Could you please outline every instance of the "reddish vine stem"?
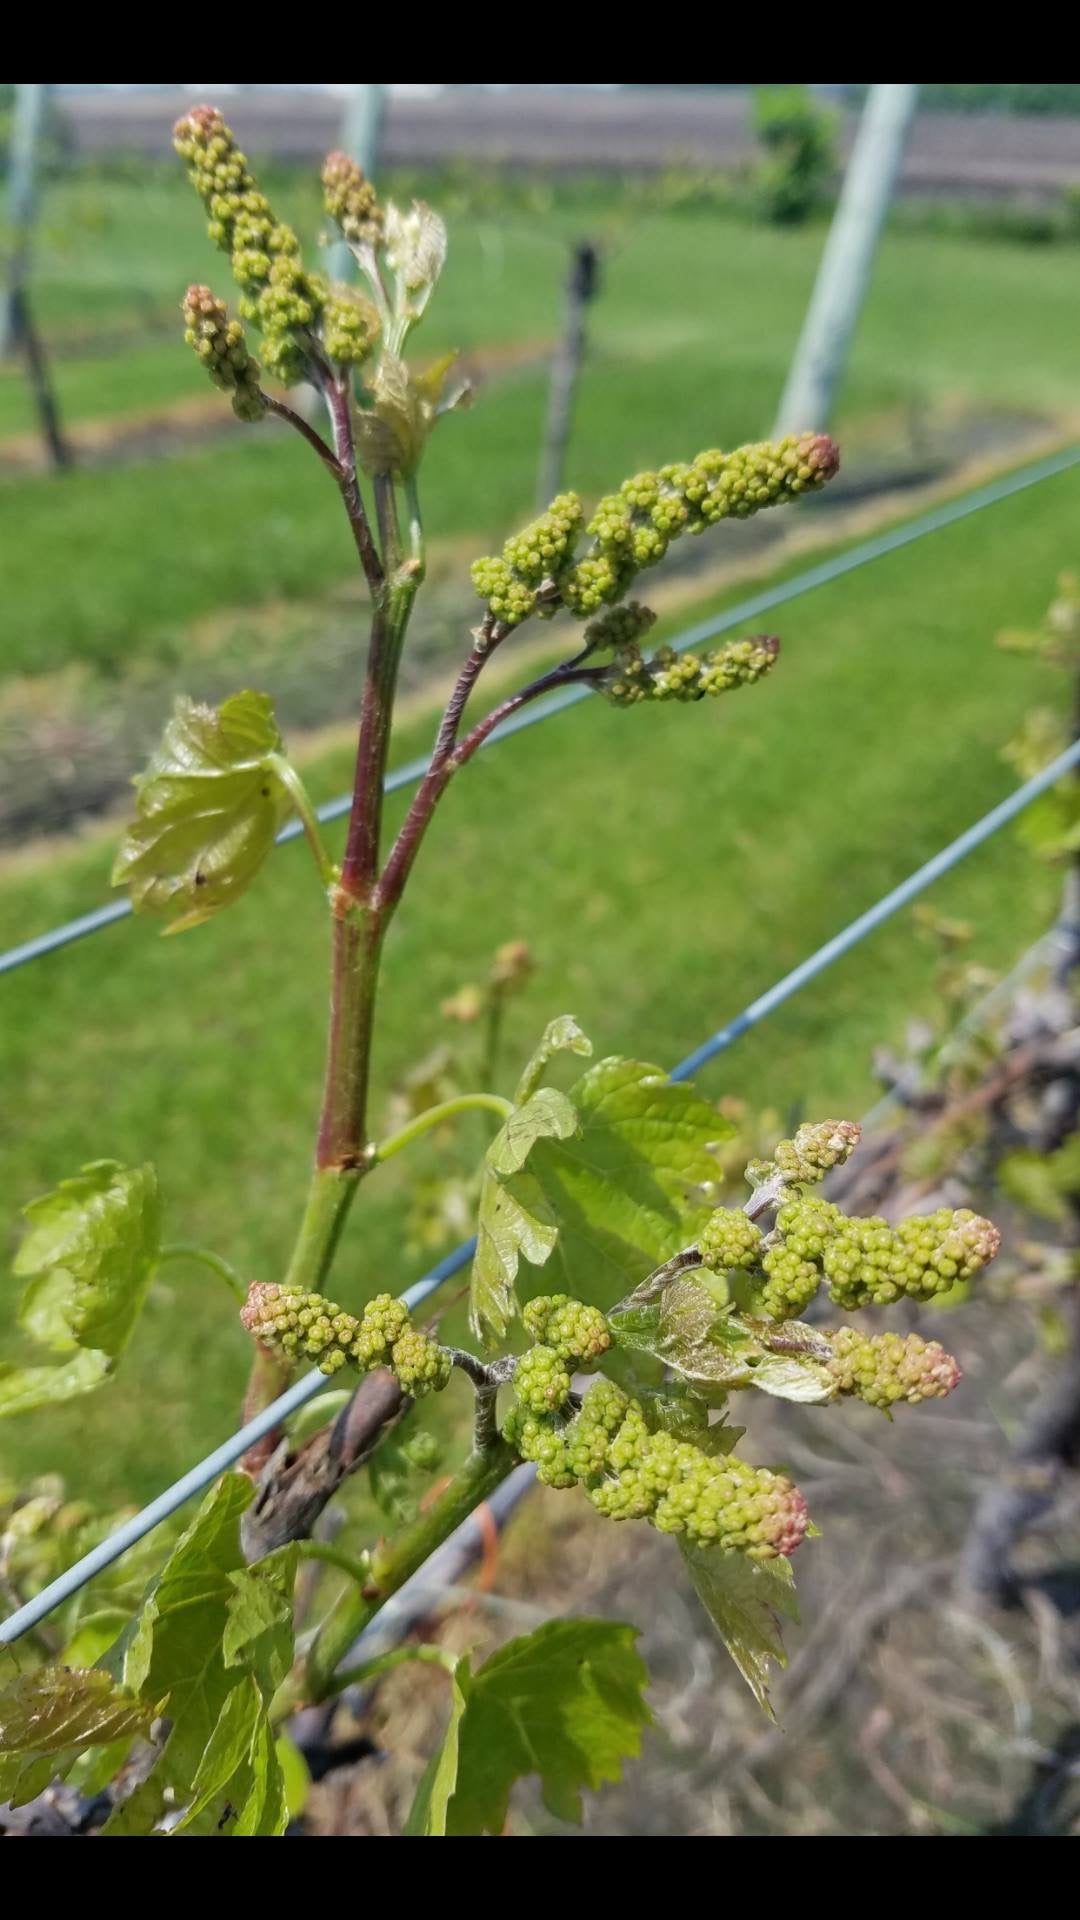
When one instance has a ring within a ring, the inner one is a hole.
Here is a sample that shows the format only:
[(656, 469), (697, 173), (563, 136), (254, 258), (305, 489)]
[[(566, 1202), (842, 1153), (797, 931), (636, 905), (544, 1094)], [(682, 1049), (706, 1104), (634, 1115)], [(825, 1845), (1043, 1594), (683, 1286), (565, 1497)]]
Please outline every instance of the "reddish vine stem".
[(380, 908), (390, 913), (400, 899), (423, 838), (442, 795), (455, 773), (471, 759), (497, 727), (522, 707), (547, 692), (572, 684), (596, 685), (596, 670), (578, 667), (574, 662), (564, 662), (500, 703), (461, 740), (440, 757), (436, 753), (415, 796), (386, 863), (378, 893)]
[(299, 433), (314, 450), (340, 488), (345, 480), (344, 470), (332, 449), (315, 429), (297, 412), (285, 403), (264, 392), (262, 396), (268, 411), (288, 424)]
[(347, 392), (331, 376), (324, 379), (323, 390), (330, 417), (338, 472), (338, 483), (358, 554), (373, 598), (377, 596), (385, 581), (384, 556), (380, 557), (369, 524), (359, 483)]

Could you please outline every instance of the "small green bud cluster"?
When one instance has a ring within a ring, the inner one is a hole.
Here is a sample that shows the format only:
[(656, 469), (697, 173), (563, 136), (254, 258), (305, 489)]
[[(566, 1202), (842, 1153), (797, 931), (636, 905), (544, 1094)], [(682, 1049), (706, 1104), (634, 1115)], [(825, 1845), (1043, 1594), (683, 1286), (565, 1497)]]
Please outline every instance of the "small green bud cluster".
[(550, 1414), (536, 1414), (520, 1403), (510, 1411), (503, 1423), (502, 1436), (520, 1458), (535, 1464), (538, 1478), (542, 1484), (564, 1490), (576, 1485), (579, 1477), (574, 1469), (567, 1438), (569, 1430), (563, 1422)]
[(730, 1454), (718, 1460), (693, 1443), (648, 1427), (642, 1407), (609, 1381), (600, 1380), (589, 1390), (578, 1416), (565, 1426), (555, 1417), (520, 1404), (504, 1425), (505, 1437), (523, 1458), (535, 1461), (541, 1481), (560, 1488), (580, 1483), (597, 1511), (612, 1519), (646, 1519), (661, 1531), (685, 1534), (691, 1541), (744, 1552), (760, 1561), (792, 1553), (807, 1531), (805, 1499), (790, 1482), (763, 1469), (754, 1469)]
[(758, 636), (726, 644), (701, 655), (688, 652), (680, 655), (669, 647), (660, 648), (652, 659), (645, 662), (636, 644), (623, 647), (602, 683), (602, 690), (615, 705), (628, 706), (645, 701), (695, 701), (756, 682), (775, 664), (781, 643), (773, 636)]
[(321, 177), (324, 190), (324, 203), (328, 216), (336, 222), (345, 238), (355, 244), (377, 246), (381, 240), (383, 231), (383, 216), (373, 184), (368, 180), (359, 165), (341, 150), (330, 152), (324, 163)]
[(765, 1279), (761, 1299), (762, 1310), (769, 1317), (780, 1321), (801, 1317), (815, 1296), (822, 1281), (822, 1271), (814, 1255), (803, 1250), (804, 1242), (813, 1235), (793, 1233), (792, 1237), (768, 1249), (761, 1260)]
[(322, 342), (328, 357), (340, 366), (359, 365), (370, 355), (379, 335), (379, 317), (373, 305), (363, 294), (348, 287), (334, 284), (326, 295), (322, 320)]
[(518, 1360), (514, 1375), (514, 1386), (519, 1403), (528, 1411), (538, 1415), (556, 1413), (565, 1405), (571, 1391), (571, 1377), (562, 1358), (553, 1348), (540, 1344), (533, 1347)]
[(249, 354), (242, 324), (239, 320), (228, 320), (226, 306), (203, 284), (188, 287), (182, 306), (185, 322), (185, 339), (194, 349), (214, 384), (222, 390), (230, 393), (233, 410), (240, 419), (250, 422), (258, 420), (265, 411), (265, 402), (259, 387), (260, 364)]
[(955, 1211), (944, 1207), (927, 1216), (914, 1216), (891, 1227), (883, 1218), (846, 1219), (826, 1243), (823, 1265), (832, 1300), (845, 1307), (889, 1304), (903, 1295), (924, 1300), (949, 1291), (956, 1282), (971, 1278), (995, 1256), (1001, 1241), (996, 1227), (967, 1208)]
[(444, 1349), (412, 1326), (406, 1306), (384, 1293), (366, 1304), (359, 1318), (317, 1294), (276, 1284), (256, 1283), (251, 1287), (240, 1317), (244, 1327), (263, 1344), (292, 1358), (308, 1357), (324, 1372), (331, 1375), (348, 1363), (364, 1371), (386, 1366), (394, 1372), (404, 1390), (415, 1397), (446, 1386), (453, 1366)]
[(774, 1165), (788, 1184), (811, 1184), (821, 1181), (831, 1169), (846, 1162), (857, 1146), (861, 1137), (861, 1128), (856, 1122), (828, 1120), (799, 1126), (792, 1140), (781, 1141), (774, 1152)]
[(218, 109), (199, 105), (177, 121), (173, 140), (177, 151), (187, 162), (190, 176), (208, 211), (210, 238), (230, 257), (233, 273), (241, 292), (241, 314), (258, 325), (264, 335), (263, 364), (287, 385), (303, 378), (308, 366), (308, 336), (320, 317), (325, 289), (301, 266), (299, 242), (292, 229), (278, 221)]
[(605, 1317), (599, 1309), (562, 1295), (538, 1297), (527, 1303), (523, 1311), (523, 1321), (530, 1338), (551, 1348), (559, 1358), (575, 1367), (584, 1367), (593, 1362), (611, 1346), (611, 1336)]
[(956, 1361), (938, 1342), (925, 1340), (915, 1333), (904, 1336), (891, 1332), (876, 1336), (864, 1336), (858, 1329), (846, 1327), (829, 1335), (834, 1357), (828, 1364), (842, 1394), (855, 1396), (886, 1411), (899, 1402), (916, 1405), (927, 1399), (946, 1396), (958, 1383), (962, 1373)]
[(752, 1266), (758, 1262), (763, 1237), (760, 1228), (740, 1209), (718, 1208), (710, 1217), (698, 1237), (698, 1245), (703, 1266), (718, 1272)]
[(797, 1197), (779, 1208), (775, 1222), (779, 1241), (766, 1252), (762, 1264), (768, 1278), (763, 1305), (773, 1317), (787, 1318), (804, 1310), (824, 1276), (833, 1300), (847, 1309), (892, 1303), (902, 1296), (923, 1300), (948, 1291), (957, 1281), (969, 1279), (992, 1260), (1000, 1244), (1000, 1234), (990, 1222), (968, 1210), (940, 1209), (928, 1216), (913, 1216), (892, 1226), (883, 1217), (848, 1218), (837, 1207), (817, 1197)]
[(583, 639), (590, 652), (609, 650), (619, 655), (632, 647), (655, 625), (657, 617), (653, 610), (638, 602), (628, 602), (623, 605), (609, 609), (587, 625)]
[(552, 582), (572, 549), (583, 520), (583, 507), (577, 494), (567, 492), (553, 500), (547, 511), (505, 543), (501, 558), (486, 557), (474, 563), (471, 573), (478, 596), (487, 603), (493, 616), (507, 626), (517, 625), (530, 616), (537, 606), (537, 590), (546, 582)]
[(400, 1335), (391, 1348), (390, 1364), (403, 1390), (417, 1399), (432, 1391), (441, 1391), (448, 1383), (452, 1369), (451, 1357), (441, 1346), (418, 1329), (409, 1326)]
[[(572, 550), (581, 518), (576, 496), (562, 496), (549, 513), (575, 502), (574, 527), (562, 543), (533, 537), (548, 516), (506, 546), (501, 563), (488, 558), (473, 570), (475, 588), (497, 619), (516, 625), (536, 608), (535, 587), (549, 577), (564, 607), (583, 619), (622, 599), (636, 574), (662, 560), (671, 541), (688, 531), (697, 533), (730, 517), (741, 518), (824, 485), (839, 468), (839, 453), (829, 436), (809, 433), (743, 447), (729, 454), (709, 449), (688, 464), (675, 464), (631, 477), (616, 492), (601, 499), (587, 528), (593, 546), (575, 561)], [(555, 592), (543, 597), (541, 612), (554, 611)], [(519, 570), (515, 552), (525, 558), (526, 570)], [(553, 546), (551, 555), (537, 551), (547, 543)]]

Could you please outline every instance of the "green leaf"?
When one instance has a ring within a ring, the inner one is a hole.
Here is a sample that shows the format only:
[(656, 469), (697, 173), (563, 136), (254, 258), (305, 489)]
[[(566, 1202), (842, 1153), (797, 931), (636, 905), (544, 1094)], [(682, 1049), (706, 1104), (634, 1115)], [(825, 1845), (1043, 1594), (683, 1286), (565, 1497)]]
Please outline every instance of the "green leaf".
[(768, 1694), (772, 1662), (783, 1668), (787, 1662), (782, 1637), (782, 1619), (798, 1621), (798, 1609), (790, 1563), (786, 1558), (756, 1563), (743, 1554), (689, 1543), (680, 1536), (679, 1546), (696, 1592), (724, 1644), (760, 1706), (770, 1718), (774, 1718)]
[(33, 1411), (43, 1406), (68, 1400), (95, 1389), (108, 1377), (111, 1367), (107, 1354), (86, 1352), (52, 1365), (23, 1368), (9, 1363), (0, 1364), (0, 1418)]
[(553, 1621), (503, 1647), (472, 1676), (464, 1662), (457, 1669), (450, 1729), (442, 1750), (428, 1769), (410, 1820), (409, 1832), (458, 1836), (502, 1833), (514, 1781), (538, 1773), (546, 1805), (559, 1819), (581, 1820), (580, 1790), (620, 1779), (623, 1761), (639, 1754), (643, 1729), (652, 1722), (642, 1694), (649, 1676), (634, 1647), (635, 1629), (600, 1619)]
[(565, 1015), (556, 1018), (548, 1024), (540, 1043), (523, 1072), (516, 1091), (515, 1100), (519, 1105), (528, 1100), (540, 1084), (550, 1061), (560, 1052), (571, 1052), (580, 1056), (591, 1056), (593, 1050), (591, 1042), (578, 1025), (573, 1016)]
[[(540, 1085), (548, 1064), (559, 1052), (591, 1053), (591, 1044), (571, 1016), (562, 1016), (549, 1023), (517, 1086), (514, 1110), (490, 1146), (482, 1169), (478, 1207), (477, 1244), (470, 1285), (470, 1323), (476, 1336), (490, 1346), (502, 1343), (517, 1309), (515, 1283), (521, 1257), (539, 1266), (547, 1259), (557, 1240), (557, 1224), (547, 1218), (547, 1201), (524, 1172), (525, 1163), (539, 1139), (565, 1139), (580, 1130), (576, 1108), (565, 1095)], [(513, 1191), (505, 1182), (516, 1175)]]
[(541, 1087), (511, 1113), (487, 1150), (486, 1163), (497, 1174), (504, 1177), (519, 1172), (537, 1141), (544, 1138), (566, 1139), (581, 1131), (576, 1109), (565, 1095), (551, 1088)]
[(682, 1274), (668, 1284), (657, 1303), (611, 1315), (610, 1322), (617, 1348), (650, 1356), (685, 1381), (707, 1389), (735, 1390), (751, 1387), (777, 1397), (806, 1404), (821, 1404), (835, 1397), (836, 1383), (827, 1369), (828, 1344), (813, 1328), (788, 1322), (781, 1331), (785, 1345), (796, 1344), (800, 1351), (777, 1353), (766, 1343), (778, 1330), (762, 1330), (761, 1323), (748, 1322), (719, 1306), (709, 1287), (695, 1274)]
[(754, 1365), (750, 1383), (755, 1389), (788, 1401), (803, 1404), (823, 1404), (835, 1397), (837, 1390), (836, 1381), (823, 1365), (809, 1356), (768, 1354)]
[(227, 1622), (222, 1643), (222, 1652), (226, 1668), (242, 1665), (254, 1672), (267, 1698), (277, 1689), (290, 1667), (293, 1654), (293, 1597), (298, 1557), (298, 1547), (291, 1543), (266, 1556), (255, 1564), (228, 1575), (233, 1592), (227, 1607)]
[(145, 1698), (167, 1693), (171, 1730), (146, 1787), (108, 1821), (107, 1835), (151, 1833), (170, 1795), (178, 1803), (191, 1800), (178, 1831), (244, 1835), (279, 1833), (286, 1822), (284, 1786), (266, 1708), (293, 1660), (292, 1596), (297, 1554), (295, 1545), (280, 1549), (252, 1567), (243, 1564), (239, 1521), (253, 1494), (247, 1478), (234, 1472), (218, 1481), (173, 1550), (132, 1628), (109, 1659), (119, 1664), (125, 1684)]
[(1031, 1212), (1054, 1221), (1063, 1222), (1070, 1216), (1069, 1200), (1080, 1191), (1080, 1135), (1074, 1135), (1059, 1148), (1050, 1154), (1040, 1154), (1031, 1150), (1019, 1149), (1007, 1155), (998, 1163), (997, 1178), (1006, 1194)]
[(448, 1809), (458, 1781), (461, 1722), (466, 1710), (472, 1679), (469, 1661), (462, 1657), (451, 1677), (451, 1713), (441, 1746), (432, 1755), (421, 1778), (404, 1831), (404, 1837), (444, 1837), (447, 1832)]
[(19, 1805), (35, 1797), (52, 1778), (67, 1772), (81, 1752), (146, 1733), (160, 1706), (137, 1699), (105, 1672), (46, 1666), (17, 1678), (0, 1692), (0, 1799)]
[(174, 1548), (146, 1602), (127, 1645), (123, 1662), (123, 1679), (130, 1689), (145, 1698), (168, 1695), (172, 1729), (157, 1765), (165, 1784), (184, 1792), (190, 1787), (227, 1695), (243, 1676), (240, 1667), (226, 1665), (225, 1638), (238, 1589), (231, 1575), (244, 1571), (238, 1523), (253, 1494), (246, 1477), (232, 1472), (217, 1483)]
[(192, 1803), (170, 1833), (186, 1837), (252, 1837), (281, 1835), (288, 1821), (283, 1775), (263, 1696), (253, 1675), (234, 1687), (226, 1698), (194, 1777)]
[(136, 782), (137, 811), (113, 866), (112, 884), (127, 886), (135, 911), (156, 913), (170, 922), (167, 932), (177, 932), (202, 923), (245, 891), (256, 875), (292, 802), (279, 770), (282, 743), (268, 696), (248, 690), (230, 696), (217, 710), (180, 698), (154, 758)]
[(33, 1276), (19, 1306), (20, 1325), (39, 1341), (62, 1353), (77, 1346), (117, 1358), (130, 1339), (142, 1307), (159, 1252), (161, 1225), (157, 1177), (151, 1164), (129, 1169), (112, 1160), (93, 1163), (24, 1209), (29, 1224), (13, 1264), (17, 1276)]
[[(608, 1308), (657, 1265), (690, 1242), (712, 1209), (701, 1189), (716, 1178), (717, 1164), (710, 1148), (731, 1133), (731, 1125), (689, 1087), (671, 1082), (659, 1067), (612, 1057), (590, 1068), (569, 1092), (582, 1124), (576, 1139), (539, 1142), (529, 1162), (529, 1174), (543, 1196), (549, 1221), (559, 1229), (559, 1241), (550, 1267), (557, 1271), (559, 1291)], [(554, 1285), (550, 1270), (544, 1281), (545, 1289)]]
[(726, 1390), (751, 1385), (753, 1364), (760, 1351), (751, 1333), (739, 1320), (720, 1309), (709, 1290), (685, 1273), (668, 1284), (659, 1300), (643, 1308), (629, 1309), (611, 1317), (611, 1325), (617, 1344), (653, 1357), (686, 1381)]
[(526, 1196), (531, 1194), (534, 1204), (545, 1204), (539, 1190), (528, 1185), (526, 1176), (518, 1176), (513, 1192), (487, 1167), (481, 1181), (477, 1227), (477, 1246), (470, 1281), (470, 1324), (475, 1334), (488, 1345), (501, 1344), (517, 1309), (515, 1282), (522, 1256), (534, 1265), (542, 1265), (555, 1247), (559, 1229), (530, 1209)]
[(661, 1262), (691, 1240), (711, 1211), (703, 1189), (718, 1172), (710, 1148), (731, 1133), (731, 1125), (688, 1087), (672, 1083), (658, 1068), (634, 1061), (608, 1058), (587, 1071), (567, 1096), (581, 1122), (576, 1135), (537, 1137), (522, 1171), (503, 1176), (486, 1169), (478, 1227), (478, 1251), (473, 1273), (471, 1317), (475, 1333), (492, 1343), (503, 1339), (517, 1305), (516, 1286), (520, 1257), (536, 1266), (550, 1260), (558, 1279), (543, 1282), (593, 1304), (609, 1307)]
[(287, 1733), (278, 1733), (275, 1746), (279, 1766), (281, 1770), (283, 1791), (289, 1820), (299, 1819), (305, 1810), (312, 1782), (309, 1768), (303, 1753)]

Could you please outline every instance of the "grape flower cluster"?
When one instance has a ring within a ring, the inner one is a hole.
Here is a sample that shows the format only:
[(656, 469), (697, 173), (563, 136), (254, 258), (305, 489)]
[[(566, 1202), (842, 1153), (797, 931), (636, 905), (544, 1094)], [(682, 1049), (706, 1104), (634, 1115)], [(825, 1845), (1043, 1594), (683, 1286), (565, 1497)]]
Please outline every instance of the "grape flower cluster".
[(520, 1401), (504, 1423), (504, 1437), (524, 1459), (534, 1461), (542, 1483), (565, 1489), (580, 1484), (596, 1510), (612, 1520), (645, 1519), (662, 1532), (682, 1534), (693, 1543), (740, 1551), (759, 1561), (792, 1554), (804, 1536), (808, 1522), (805, 1499), (790, 1481), (765, 1469), (756, 1469), (729, 1454), (718, 1458), (692, 1441), (649, 1429), (642, 1406), (612, 1382), (601, 1378), (589, 1389), (579, 1411), (567, 1421), (560, 1421), (556, 1412), (540, 1410), (532, 1396), (534, 1369), (527, 1373), (529, 1400), (521, 1398), (521, 1373), (530, 1353), (520, 1361), (514, 1378)]
[(259, 387), (260, 365), (248, 351), (242, 324), (237, 320), (229, 320), (225, 306), (206, 285), (192, 285), (188, 289), (183, 302), (186, 341), (195, 351), (215, 385), (230, 394), (233, 410), (240, 419), (251, 422), (259, 419), (265, 410), (265, 402)]
[(912, 1216), (893, 1224), (880, 1217), (848, 1217), (835, 1205), (813, 1196), (797, 1196), (780, 1206), (776, 1218), (777, 1243), (764, 1256), (763, 1269), (778, 1286), (790, 1285), (794, 1270), (792, 1263), (815, 1269), (818, 1281), (824, 1279), (833, 1302), (846, 1309), (888, 1305), (903, 1297), (924, 1301), (947, 1292), (958, 1282), (970, 1279), (992, 1260), (1000, 1244), (1000, 1234), (990, 1222), (968, 1209), (941, 1208), (926, 1216)]
[(582, 619), (622, 600), (637, 573), (661, 561), (671, 542), (687, 532), (699, 533), (727, 518), (742, 518), (823, 486), (839, 469), (839, 454), (834, 442), (825, 434), (805, 433), (742, 447), (730, 453), (707, 449), (690, 462), (637, 474), (600, 500), (586, 529), (591, 543), (579, 557), (575, 549), (583, 514), (576, 494), (561, 495), (537, 521), (505, 543), (501, 558), (482, 558), (473, 568), (474, 586), (493, 617), (506, 626), (515, 626), (535, 611), (550, 615), (560, 605)]
[(373, 1298), (357, 1317), (321, 1296), (274, 1283), (254, 1283), (241, 1313), (242, 1324), (261, 1344), (292, 1359), (308, 1358), (324, 1372), (331, 1375), (350, 1363), (362, 1372), (385, 1366), (393, 1371), (404, 1391), (415, 1397), (446, 1387), (453, 1366), (449, 1355), (440, 1345), (412, 1325), (407, 1307), (386, 1293)]
[(307, 273), (301, 260), (299, 240), (292, 229), (277, 218), (218, 109), (199, 105), (180, 118), (174, 129), (174, 147), (188, 165), (189, 175), (209, 214), (209, 237), (229, 256), (233, 273), (241, 292), (241, 315), (258, 326), (263, 336), (263, 361), (268, 370), (288, 386), (304, 378), (311, 362), (312, 332), (322, 313), (327, 290), (319, 277)]
[(780, 642), (773, 636), (758, 636), (726, 643), (701, 655), (689, 652), (679, 654), (669, 647), (662, 647), (646, 662), (636, 644), (620, 648), (611, 669), (597, 682), (601, 691), (617, 706), (632, 706), (644, 701), (696, 701), (708, 696), (716, 696), (740, 686), (753, 684), (771, 669), (779, 655)]
[(944, 1397), (958, 1384), (962, 1373), (956, 1360), (936, 1341), (927, 1341), (915, 1333), (904, 1336), (892, 1332), (868, 1337), (856, 1328), (843, 1327), (828, 1335), (833, 1357), (827, 1364), (840, 1394), (855, 1396), (886, 1411), (899, 1402), (916, 1405), (930, 1398)]

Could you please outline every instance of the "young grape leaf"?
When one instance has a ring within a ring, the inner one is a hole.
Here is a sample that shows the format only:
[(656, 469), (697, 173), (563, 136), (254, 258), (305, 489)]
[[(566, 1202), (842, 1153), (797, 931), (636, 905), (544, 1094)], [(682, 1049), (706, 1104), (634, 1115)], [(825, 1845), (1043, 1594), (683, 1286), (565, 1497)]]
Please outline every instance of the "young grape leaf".
[(20, 1303), (19, 1320), (25, 1332), (61, 1353), (77, 1346), (117, 1358), (131, 1338), (154, 1270), (160, 1246), (160, 1203), (155, 1169), (150, 1164), (128, 1169), (111, 1160), (91, 1163), (48, 1194), (33, 1201), (23, 1210), (29, 1224), (13, 1264), (16, 1275), (32, 1277)]
[(247, 689), (226, 699), (218, 710), (180, 698), (157, 751), (136, 783), (136, 814), (113, 865), (112, 884), (127, 886), (135, 911), (159, 914), (170, 923), (166, 931), (175, 933), (202, 923), (239, 896), (254, 879), (292, 802), (280, 771), (282, 744), (268, 696)]
[(801, 1404), (823, 1404), (835, 1397), (838, 1383), (820, 1362), (805, 1354), (781, 1354), (768, 1353), (754, 1365), (749, 1383), (754, 1389), (788, 1401)]
[(503, 1338), (517, 1305), (515, 1284), (520, 1256), (537, 1266), (552, 1257), (543, 1285), (608, 1308), (656, 1266), (692, 1239), (711, 1211), (702, 1189), (717, 1176), (716, 1161), (709, 1149), (732, 1132), (731, 1124), (687, 1087), (673, 1083), (658, 1068), (634, 1061), (607, 1058), (588, 1070), (567, 1096), (581, 1123), (574, 1137), (546, 1136), (535, 1140), (523, 1171), (501, 1177), (488, 1175), (482, 1199), (472, 1293), (472, 1322), (477, 1334), (494, 1342)]
[(240, 1675), (225, 1663), (224, 1639), (236, 1590), (230, 1575), (244, 1569), (238, 1523), (252, 1496), (251, 1483), (239, 1473), (230, 1473), (214, 1486), (174, 1548), (149, 1595), (124, 1652), (122, 1678), (140, 1696), (169, 1694), (172, 1731), (162, 1756), (168, 1779), (188, 1786), (217, 1721), (222, 1703)]
[(551, 1060), (560, 1052), (571, 1052), (579, 1056), (591, 1056), (593, 1050), (591, 1042), (578, 1025), (573, 1016), (565, 1015), (552, 1020), (546, 1028), (539, 1045), (524, 1069), (515, 1093), (515, 1103), (520, 1105), (527, 1101), (540, 1085), (547, 1067)]
[(834, 1397), (837, 1385), (824, 1364), (830, 1352), (827, 1342), (814, 1329), (790, 1322), (783, 1328), (784, 1343), (797, 1343), (800, 1351), (777, 1353), (770, 1349), (760, 1323), (747, 1322), (721, 1307), (696, 1273), (688, 1273), (670, 1282), (657, 1302), (610, 1316), (617, 1349), (649, 1355), (683, 1380), (702, 1388), (732, 1390), (751, 1387), (777, 1397), (809, 1404), (822, 1403)]
[(581, 1131), (578, 1115), (570, 1100), (553, 1088), (541, 1087), (521, 1105), (514, 1108), (486, 1152), (486, 1164), (497, 1174), (504, 1177), (519, 1172), (537, 1141), (544, 1138), (566, 1139)]
[(253, 1565), (228, 1575), (233, 1592), (227, 1606), (227, 1623), (221, 1645), (226, 1669), (240, 1665), (253, 1672), (268, 1699), (288, 1673), (293, 1658), (293, 1597), (298, 1555), (296, 1544), (289, 1544), (271, 1553)]
[(755, 1563), (742, 1553), (687, 1542), (683, 1535), (678, 1542), (692, 1582), (719, 1635), (754, 1696), (769, 1718), (775, 1719), (769, 1699), (770, 1662), (786, 1666), (781, 1616), (795, 1623), (799, 1617), (790, 1562), (784, 1558)]
[[(175, 1803), (202, 1802), (189, 1830), (241, 1833), (281, 1832), (283, 1795), (273, 1736), (264, 1710), (293, 1659), (291, 1593), (297, 1552), (286, 1546), (250, 1568), (243, 1563), (239, 1522), (253, 1494), (246, 1477), (232, 1472), (216, 1483), (166, 1562), (134, 1625), (105, 1659), (130, 1689), (145, 1698), (167, 1692), (170, 1731), (144, 1791), (115, 1811), (104, 1829), (106, 1835), (152, 1833), (170, 1792)], [(222, 1820), (227, 1800), (234, 1810), (222, 1824), (197, 1825), (207, 1805), (239, 1768), (240, 1776), (218, 1806), (216, 1820)], [(260, 1719), (248, 1705), (230, 1702), (236, 1690), (250, 1693), (260, 1702)], [(238, 1740), (244, 1751), (231, 1773), (226, 1766)]]
[(614, 1058), (598, 1062), (569, 1091), (581, 1119), (581, 1135), (568, 1141), (540, 1141), (529, 1162), (529, 1173), (545, 1198), (548, 1219), (559, 1228), (559, 1239), (544, 1286), (607, 1307), (694, 1237), (712, 1209), (701, 1189), (716, 1179), (716, 1161), (710, 1149), (732, 1132), (731, 1124), (689, 1087), (671, 1082), (660, 1069), (641, 1062)]
[(77, 1353), (73, 1358), (50, 1365), (23, 1367), (10, 1363), (0, 1364), (0, 1418), (36, 1410), (43, 1406), (68, 1400), (95, 1389), (107, 1378), (111, 1369), (108, 1355), (95, 1352)]
[(442, 1748), (424, 1775), (406, 1832), (457, 1837), (502, 1833), (514, 1781), (538, 1773), (546, 1806), (560, 1820), (581, 1821), (580, 1791), (620, 1779), (623, 1761), (637, 1756), (651, 1715), (642, 1695), (649, 1676), (634, 1646), (637, 1630), (614, 1621), (580, 1619), (551, 1622), (503, 1647), (474, 1674), (463, 1660), (456, 1670), (450, 1727)]
[(416, 307), (422, 312), (445, 263), (447, 252), (447, 234), (443, 220), (424, 202), (415, 201), (407, 214), (390, 201), (385, 210), (385, 244), (388, 263), (405, 291), (416, 297)]
[(404, 1837), (444, 1837), (447, 1833), (448, 1809), (457, 1784), (459, 1766), (461, 1725), (472, 1684), (471, 1668), (467, 1659), (461, 1658), (451, 1678), (451, 1706), (449, 1722), (441, 1745), (431, 1756), (419, 1783), (404, 1831)]
[[(558, 1230), (554, 1224), (538, 1216), (535, 1206), (545, 1206), (542, 1194), (528, 1184), (527, 1176), (518, 1176), (513, 1192), (486, 1167), (482, 1176), (477, 1221), (477, 1247), (470, 1280), (470, 1324), (476, 1336), (490, 1346), (501, 1344), (517, 1309), (515, 1282), (522, 1256), (534, 1265), (542, 1265), (557, 1244)], [(526, 1195), (531, 1195), (534, 1204), (530, 1207)]]
[(65, 1358), (51, 1365), (0, 1366), (0, 1418), (64, 1400), (94, 1389), (107, 1377), (132, 1335), (155, 1270), (160, 1242), (160, 1207), (156, 1177), (151, 1165), (130, 1169), (108, 1160), (91, 1164), (24, 1209), (29, 1224), (14, 1262), (15, 1273), (30, 1278), (17, 1313), (24, 1332)]
[(358, 458), (366, 473), (406, 476), (414, 470), (437, 420), (445, 413), (468, 403), (469, 389), (463, 386), (443, 399), (445, 379), (457, 356), (449, 354), (424, 373), (414, 373), (399, 357), (385, 352), (379, 362), (370, 389), (372, 405), (355, 415), (354, 428)]
[(105, 1672), (45, 1666), (17, 1678), (0, 1691), (0, 1800), (21, 1806), (35, 1797), (53, 1778), (66, 1774), (82, 1752), (145, 1733), (161, 1706), (137, 1699)]
[(193, 1798), (180, 1821), (169, 1832), (184, 1837), (253, 1837), (282, 1835), (288, 1822), (283, 1775), (263, 1696), (254, 1676), (247, 1677), (227, 1695), (192, 1782)]

